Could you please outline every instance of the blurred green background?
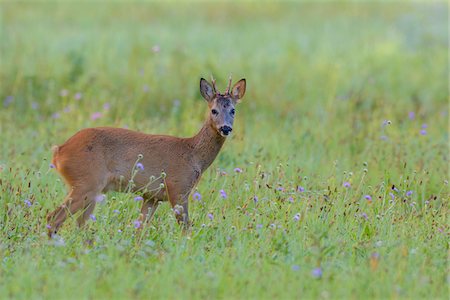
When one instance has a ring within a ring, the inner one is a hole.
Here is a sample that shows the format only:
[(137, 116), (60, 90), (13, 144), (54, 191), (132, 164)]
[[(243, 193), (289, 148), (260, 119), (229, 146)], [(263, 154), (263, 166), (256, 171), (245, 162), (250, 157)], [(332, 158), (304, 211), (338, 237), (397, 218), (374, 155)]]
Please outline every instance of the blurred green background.
[[(0, 254), (4, 258), (0, 270), (0, 297), (34, 298), (153, 297), (162, 298), (347, 298), (448, 297), (448, 260), (448, 148), (448, 4), (444, 2), (352, 2), (346, 3), (324, 2), (168, 2), (5, 2), (1, 2), (0, 121)], [(216, 77), (219, 89), (224, 89), (229, 75), (247, 80), (247, 93), (238, 108), (233, 132), (215, 162), (204, 175), (197, 189), (205, 202), (190, 204), (194, 223), (192, 236), (182, 236), (166, 204), (157, 212), (151, 227), (139, 238), (130, 226), (139, 208), (130, 195), (109, 195), (108, 204), (97, 208), (98, 219), (84, 232), (68, 221), (61, 233), (64, 247), (45, 239), (45, 214), (62, 201), (65, 190), (56, 173), (48, 169), (51, 145), (59, 144), (84, 127), (105, 126), (126, 127), (144, 132), (191, 136), (202, 126), (207, 108), (199, 93), (199, 77)], [(82, 241), (94, 235), (96, 243), (90, 249)], [(221, 188), (229, 194), (226, 200), (217, 195)], [(232, 172), (236, 166), (244, 170), (242, 174)], [(123, 212), (118, 218), (111, 212), (115, 209)], [(215, 216), (214, 221), (206, 218), (208, 212)]]

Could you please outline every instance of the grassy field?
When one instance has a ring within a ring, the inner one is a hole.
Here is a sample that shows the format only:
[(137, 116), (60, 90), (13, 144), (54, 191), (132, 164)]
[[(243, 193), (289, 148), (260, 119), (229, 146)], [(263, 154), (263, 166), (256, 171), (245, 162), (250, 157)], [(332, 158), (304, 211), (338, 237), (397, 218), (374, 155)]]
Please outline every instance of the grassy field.
[[(0, 120), (0, 299), (115, 299), (126, 298), (193, 299), (283, 299), (448, 298), (449, 213), (448, 6), (445, 2), (415, 4), (389, 3), (380, 4), (286, 3), (259, 4), (207, 3), (186, 4), (26, 3), (5, 2), (1, 3)], [(190, 212), (193, 223), (191, 234), (185, 235), (177, 224), (168, 204), (161, 205), (149, 227), (139, 233), (133, 226), (141, 207), (132, 194), (109, 193), (97, 209), (86, 230), (78, 229), (73, 219), (67, 220), (57, 239), (47, 240), (45, 215), (63, 201), (66, 189), (57, 173), (50, 167), (51, 145), (60, 144), (81, 128), (99, 126), (125, 127), (143, 132), (193, 136), (203, 124), (207, 107), (198, 90), (199, 77), (215, 76), (220, 89), (224, 89), (230, 72), (234, 79), (247, 78), (247, 93), (237, 110), (234, 130), (215, 162), (205, 173), (196, 189), (202, 199), (191, 199)]]

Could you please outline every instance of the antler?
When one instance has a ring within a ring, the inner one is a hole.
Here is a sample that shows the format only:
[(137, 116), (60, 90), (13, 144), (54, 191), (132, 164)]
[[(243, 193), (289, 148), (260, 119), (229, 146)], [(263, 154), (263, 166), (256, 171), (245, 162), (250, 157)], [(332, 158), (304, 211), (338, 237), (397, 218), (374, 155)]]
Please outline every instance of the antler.
[(232, 83), (232, 78), (230, 74), (229, 79), (229, 80), (227, 88), (225, 92), (225, 94), (229, 94), (230, 92), (231, 85)]
[(213, 77), (213, 75), (211, 75), (211, 80), (213, 88), (214, 91), (212, 91), (216, 94), (220, 94), (219, 93), (216, 87), (216, 81)]

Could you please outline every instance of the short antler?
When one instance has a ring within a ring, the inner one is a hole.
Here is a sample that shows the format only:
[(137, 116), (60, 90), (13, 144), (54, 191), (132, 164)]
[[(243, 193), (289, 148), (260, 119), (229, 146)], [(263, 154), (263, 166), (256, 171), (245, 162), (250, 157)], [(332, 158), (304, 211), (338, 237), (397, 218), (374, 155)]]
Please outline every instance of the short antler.
[(232, 82), (232, 77), (230, 74), (229, 79), (229, 80), (227, 88), (225, 92), (225, 94), (229, 94), (230, 92), (230, 90)]
[(216, 87), (216, 81), (211, 74), (211, 80), (213, 88), (214, 91), (212, 91), (216, 94), (220, 94), (219, 93)]

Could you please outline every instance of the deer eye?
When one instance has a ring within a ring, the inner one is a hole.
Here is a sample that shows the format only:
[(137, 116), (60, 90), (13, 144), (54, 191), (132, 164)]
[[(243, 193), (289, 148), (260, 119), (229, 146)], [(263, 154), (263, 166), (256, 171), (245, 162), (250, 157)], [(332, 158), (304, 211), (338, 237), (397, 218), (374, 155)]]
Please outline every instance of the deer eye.
[(234, 107), (231, 111), (231, 114), (234, 115), (235, 115), (235, 111)]
[(218, 115), (218, 111), (216, 109), (212, 109), (211, 111), (213, 115)]

